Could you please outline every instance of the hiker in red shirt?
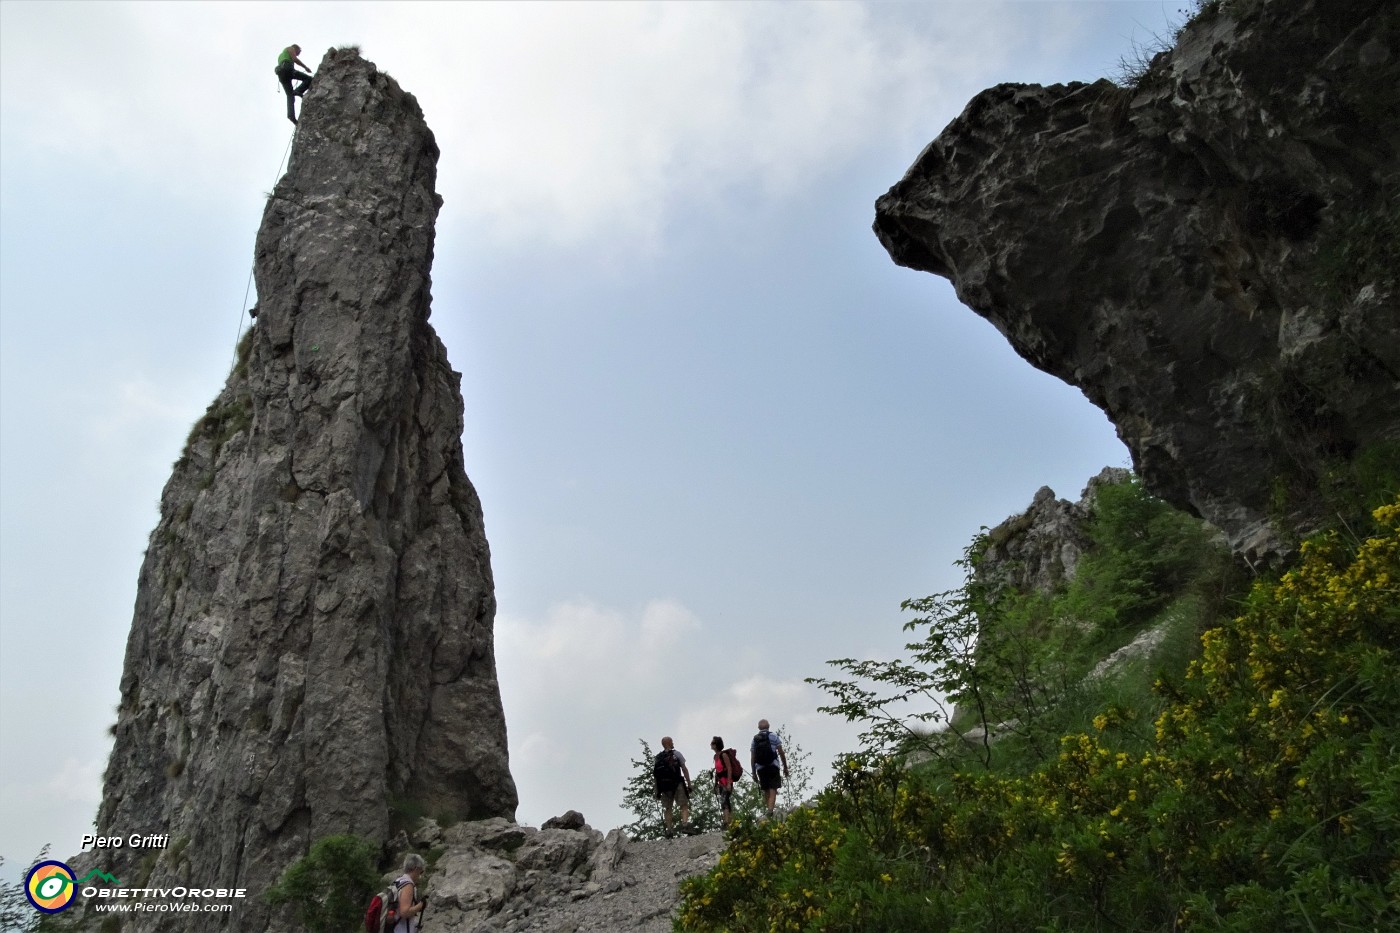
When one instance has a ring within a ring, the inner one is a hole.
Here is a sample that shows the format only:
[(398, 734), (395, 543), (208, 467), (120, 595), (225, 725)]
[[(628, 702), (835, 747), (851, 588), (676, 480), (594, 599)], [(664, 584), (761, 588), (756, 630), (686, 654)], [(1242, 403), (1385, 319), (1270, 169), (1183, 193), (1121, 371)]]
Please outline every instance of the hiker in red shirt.
[(732, 805), (732, 796), (735, 783), (743, 772), (733, 749), (725, 749), (722, 738), (716, 735), (712, 740), (711, 746), (714, 754), (715, 770), (715, 793), (719, 796), (723, 823), (724, 827), (728, 827), (733, 818)]

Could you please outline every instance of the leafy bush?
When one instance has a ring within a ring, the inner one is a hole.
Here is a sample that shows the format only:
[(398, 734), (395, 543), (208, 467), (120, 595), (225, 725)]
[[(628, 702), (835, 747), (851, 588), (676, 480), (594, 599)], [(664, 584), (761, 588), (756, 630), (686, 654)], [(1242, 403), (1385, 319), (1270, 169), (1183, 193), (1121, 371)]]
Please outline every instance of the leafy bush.
[[(978, 567), (988, 545), (984, 534), (973, 540), (958, 563), (967, 573), (960, 589), (904, 602), (902, 608), (917, 615), (903, 627), (922, 636), (905, 646), (909, 657), (886, 661), (858, 661), (848, 658), (828, 662), (844, 676), (808, 679), (836, 700), (820, 710), (867, 724), (861, 740), (868, 761), (893, 753), (976, 761), (987, 769), (1018, 755), (1035, 764), (1057, 753), (1058, 738), (1069, 723), (1087, 724), (1097, 710), (1081, 715), (1078, 711), (1104, 697), (1110, 685), (1085, 682), (1092, 665), (1152, 622), (1174, 633), (1177, 643), (1192, 644), (1221, 599), (1240, 585), (1226, 550), (1199, 522), (1146, 493), (1137, 479), (1098, 487), (1087, 529), (1090, 545), (1079, 561), (1073, 580), (1055, 593), (1022, 592), (991, 578)], [(1160, 700), (1144, 695), (1138, 704), (1149, 719)], [(1185, 658), (1176, 652), (1177, 670), (1184, 670)]]
[(1124, 482), (1102, 486), (1096, 492), (1088, 533), (1093, 546), (1080, 562), (1075, 577), (1057, 608), (1057, 615), (1078, 619), (1102, 632), (1119, 631), (1142, 622), (1179, 594), (1221, 550), (1213, 545), (1203, 524), (1147, 493), (1137, 477)]
[(342, 933), (362, 923), (365, 908), (379, 885), (380, 876), (375, 866), (380, 848), (372, 841), (350, 834), (326, 836), (312, 845), (310, 852), (287, 869), (279, 880), (267, 893), (267, 901), (274, 906), (291, 905), (301, 926), (313, 933)]

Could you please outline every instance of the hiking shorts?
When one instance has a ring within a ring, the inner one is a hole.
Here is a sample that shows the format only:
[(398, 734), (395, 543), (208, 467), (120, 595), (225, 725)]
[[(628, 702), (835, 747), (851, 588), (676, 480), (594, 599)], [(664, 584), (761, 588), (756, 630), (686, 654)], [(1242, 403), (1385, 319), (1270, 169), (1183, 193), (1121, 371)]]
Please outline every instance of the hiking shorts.
[(681, 806), (687, 806), (689, 802), (689, 798), (684, 784), (679, 784), (670, 790), (661, 790), (659, 798), (663, 805), (668, 807), (677, 804)]
[(760, 767), (757, 771), (757, 776), (760, 788), (764, 790), (776, 790), (781, 788), (782, 784), (781, 770), (774, 765), (773, 767)]

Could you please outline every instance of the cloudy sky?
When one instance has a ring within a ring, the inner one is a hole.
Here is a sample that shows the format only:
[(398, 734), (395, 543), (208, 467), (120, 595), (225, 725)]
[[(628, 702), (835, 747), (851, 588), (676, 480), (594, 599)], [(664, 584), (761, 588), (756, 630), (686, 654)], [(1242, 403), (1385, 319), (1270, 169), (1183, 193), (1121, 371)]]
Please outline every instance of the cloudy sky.
[(1175, 25), (1183, 2), (510, 3), (0, 3), (0, 7), (0, 838), (8, 875), (50, 841), (58, 858), (75, 852), (96, 811), (139, 566), (162, 488), (189, 428), (223, 384), (241, 327), (256, 228), (291, 135), (272, 68), (280, 48), (297, 41), (313, 68), (327, 47), (353, 43), (417, 97), (442, 150), (432, 319), (464, 381), (466, 467), (483, 500), (499, 599), (496, 646), (522, 822), (534, 824), (573, 807), (602, 829), (629, 819), (617, 806), (638, 739), (670, 734), (692, 759), (703, 759), (712, 733), (742, 747), (759, 716), (783, 723), (820, 772), (854, 741), (852, 727), (815, 712), (823, 698), (802, 682), (836, 656), (888, 656), (902, 644), (900, 601), (957, 585), (953, 562), (976, 531), (1024, 508), (1042, 484), (1073, 498), (1098, 469), (1128, 461), (1109, 423), (1078, 391), (1030, 368), (939, 279), (893, 266), (870, 231), (874, 202), (977, 91), (996, 83), (1095, 80)]

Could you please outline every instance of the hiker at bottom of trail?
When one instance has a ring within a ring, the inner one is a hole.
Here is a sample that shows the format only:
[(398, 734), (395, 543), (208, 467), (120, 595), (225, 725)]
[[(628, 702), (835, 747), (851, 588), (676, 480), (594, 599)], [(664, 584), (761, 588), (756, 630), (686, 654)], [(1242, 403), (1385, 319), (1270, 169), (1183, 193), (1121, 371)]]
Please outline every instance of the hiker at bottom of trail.
[(723, 826), (727, 828), (733, 819), (732, 798), (736, 782), (743, 773), (734, 749), (726, 749), (722, 737), (716, 736), (712, 738), (711, 747), (714, 756), (715, 772), (715, 783), (714, 792), (719, 798)]
[[(275, 73), (286, 95), (287, 101), (287, 116), (290, 121), (297, 125), (294, 102), (296, 97), (303, 96), (311, 84), (313, 76), (309, 73), (297, 71), (295, 66), (299, 65), (304, 69), (310, 70), (306, 64), (299, 59), (301, 49), (299, 45), (293, 44), (282, 50), (278, 57)], [(300, 83), (294, 88), (292, 83), (294, 80)]]
[(675, 835), (673, 820), (673, 807), (679, 805), (680, 817), (680, 831), (689, 834), (694, 834), (696, 830), (690, 823), (690, 776), (684, 756), (674, 748), (673, 738), (666, 736), (661, 739), (663, 751), (657, 755), (653, 765), (653, 772), (655, 784), (655, 799), (659, 800), (662, 806), (666, 836), (670, 838)]
[(395, 886), (398, 891), (398, 902), (397, 921), (391, 928), (392, 933), (416, 933), (422, 921), (422, 915), (427, 906), (427, 896), (420, 897), (418, 891), (419, 883), (426, 867), (424, 858), (414, 852), (405, 856), (402, 869), (403, 873), (395, 882)]
[(782, 785), (782, 780), (789, 776), (788, 763), (779, 735), (769, 731), (769, 722), (764, 718), (758, 722), (758, 731), (751, 743), (751, 769), (761, 788), (764, 792), (764, 804), (769, 818), (774, 815), (778, 791)]

